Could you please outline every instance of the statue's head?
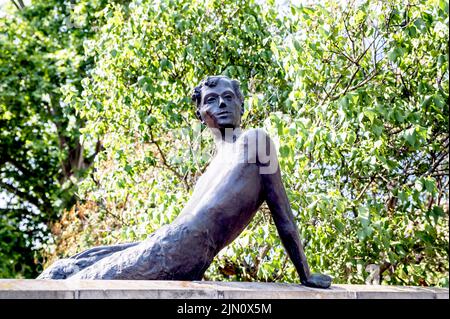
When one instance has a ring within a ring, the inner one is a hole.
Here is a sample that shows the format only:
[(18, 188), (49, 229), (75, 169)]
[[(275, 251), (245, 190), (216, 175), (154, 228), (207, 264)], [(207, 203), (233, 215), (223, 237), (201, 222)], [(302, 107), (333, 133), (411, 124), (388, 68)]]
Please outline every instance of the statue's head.
[(241, 121), (241, 117), (244, 111), (244, 99), (239, 86), (239, 82), (231, 79), (225, 76), (211, 76), (201, 82), (199, 86), (195, 87), (194, 92), (192, 96), (192, 100), (197, 106), (196, 114), (198, 118), (210, 128), (220, 129), (227, 128), (236, 128), (240, 127)]

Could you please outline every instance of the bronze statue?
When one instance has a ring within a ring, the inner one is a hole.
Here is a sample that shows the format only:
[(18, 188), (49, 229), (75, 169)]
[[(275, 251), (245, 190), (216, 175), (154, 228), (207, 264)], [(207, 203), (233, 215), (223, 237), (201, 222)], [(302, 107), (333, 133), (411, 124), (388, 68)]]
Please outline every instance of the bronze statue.
[(311, 274), (285, 190), (281, 178), (276, 152), (272, 141), (263, 130), (255, 129), (242, 132), (240, 127), (243, 110), (243, 98), (237, 81), (221, 76), (209, 77), (195, 88), (192, 98), (197, 106), (197, 116), (213, 131), (218, 152), (207, 169), (197, 182), (191, 198), (174, 222), (159, 229), (142, 242), (136, 243), (96, 247), (69, 258), (57, 261), (40, 275), (37, 279), (85, 279), (200, 280), (216, 255), (236, 238), (249, 223), (263, 202), (267, 202), (282, 242), (300, 277), (301, 283), (309, 287), (328, 288), (331, 283), (330, 276), (319, 274)]

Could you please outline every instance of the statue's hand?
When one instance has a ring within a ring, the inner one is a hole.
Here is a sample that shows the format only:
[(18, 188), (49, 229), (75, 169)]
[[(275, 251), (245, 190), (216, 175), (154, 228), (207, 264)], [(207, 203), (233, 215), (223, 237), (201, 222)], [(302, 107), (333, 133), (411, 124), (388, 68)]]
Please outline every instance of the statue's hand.
[(305, 281), (302, 281), (302, 284), (308, 287), (317, 288), (323, 288), (325, 289), (330, 287), (331, 283), (332, 280), (330, 276), (325, 275), (317, 273), (313, 274), (311, 274), (309, 278)]

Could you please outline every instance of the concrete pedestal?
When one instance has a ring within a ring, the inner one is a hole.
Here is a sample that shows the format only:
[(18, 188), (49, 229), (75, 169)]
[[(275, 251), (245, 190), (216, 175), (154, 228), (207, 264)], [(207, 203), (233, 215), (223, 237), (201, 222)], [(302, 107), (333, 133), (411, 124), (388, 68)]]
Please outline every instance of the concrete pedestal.
[(115, 281), (103, 280), (30, 280), (0, 279), (0, 299), (128, 299), (274, 299), (449, 299), (449, 290), (445, 288), (411, 287), (375, 285), (334, 285), (329, 289), (314, 289), (295, 284), (242, 282), (181, 281), (133, 281), (119, 280)]

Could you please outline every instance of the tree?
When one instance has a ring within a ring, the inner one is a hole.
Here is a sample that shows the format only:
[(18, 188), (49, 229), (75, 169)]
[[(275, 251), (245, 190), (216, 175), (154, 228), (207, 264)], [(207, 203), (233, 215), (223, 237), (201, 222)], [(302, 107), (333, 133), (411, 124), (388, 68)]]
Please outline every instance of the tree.
[[(107, 1), (82, 1), (75, 5), (68, 1), (35, 1), (29, 6), (24, 6), (22, 1), (18, 1), (21, 10), (6, 15), (0, 22), (0, 76), (2, 80), (0, 87), (0, 191), (3, 196), (1, 225), (3, 246), (7, 246), (0, 257), (0, 276), (8, 276), (12, 273), (28, 277), (36, 275), (38, 268), (29, 261), (35, 259), (33, 249), (39, 249), (49, 238), (48, 225), (61, 217), (62, 210), (75, 204), (76, 182), (91, 164), (101, 145), (99, 141), (81, 141), (80, 129), (84, 124), (76, 114), (74, 107), (64, 102), (62, 88), (69, 84), (78, 95), (81, 90), (81, 80), (92, 65), (92, 59), (84, 59), (83, 42), (92, 37), (95, 29), (101, 21), (96, 15), (105, 7)], [(27, 271), (13, 271), (22, 264), (27, 264)], [(4, 253), (9, 250), (14, 253)]]
[(305, 234), (309, 247), (318, 257), (316, 265), (349, 282), (364, 282), (370, 265), (377, 265), (384, 283), (418, 285), (448, 285), (448, 188), (449, 177), (448, 154), (449, 137), (448, 130), (448, 4), (443, 1), (414, 1), (404, 6), (399, 2), (366, 2), (342, 8), (330, 2), (323, 6), (293, 8), (293, 16), (290, 20), (291, 33), (286, 46), (276, 51), (286, 74), (286, 79), (291, 85), (286, 111), (290, 116), (276, 121), (278, 130), (284, 132), (281, 152), (286, 168), (300, 174), (288, 176), (288, 182), (292, 186), (292, 197), (299, 207), (300, 220), (313, 222)]
[[(382, 283), (416, 285), (448, 285), (448, 103), (448, 5), (443, 1), (416, 1), (405, 5), (400, 1), (363, 1), (345, 6), (334, 1), (308, 6), (291, 6), (284, 15), (270, 2), (260, 5), (250, 1), (199, 1), (134, 1), (128, 7), (114, 6), (104, 10), (106, 22), (93, 39), (85, 43), (85, 59), (93, 58), (96, 63), (82, 81), (83, 94), (67, 85), (64, 92), (65, 102), (75, 108), (84, 123), (81, 136), (87, 140), (102, 140), (105, 150), (98, 155), (91, 174), (79, 186), (80, 202), (64, 214), (61, 222), (55, 225), (56, 245), (48, 247), (49, 262), (95, 245), (145, 239), (151, 232), (174, 219), (188, 199), (193, 185), (207, 164), (211, 142), (207, 137), (198, 142), (195, 138), (202, 132), (189, 99), (192, 88), (206, 75), (223, 74), (240, 80), (246, 97), (243, 127), (264, 127), (279, 144), (280, 163), (283, 177), (313, 271), (327, 272), (335, 277), (335, 283), (363, 283), (369, 276), (369, 269), (379, 269)], [(285, 253), (266, 207), (262, 208), (255, 219), (234, 243), (222, 251), (206, 274), (205, 279), (299, 282), (296, 273)], [(195, 157), (199, 145), (205, 152)]]

